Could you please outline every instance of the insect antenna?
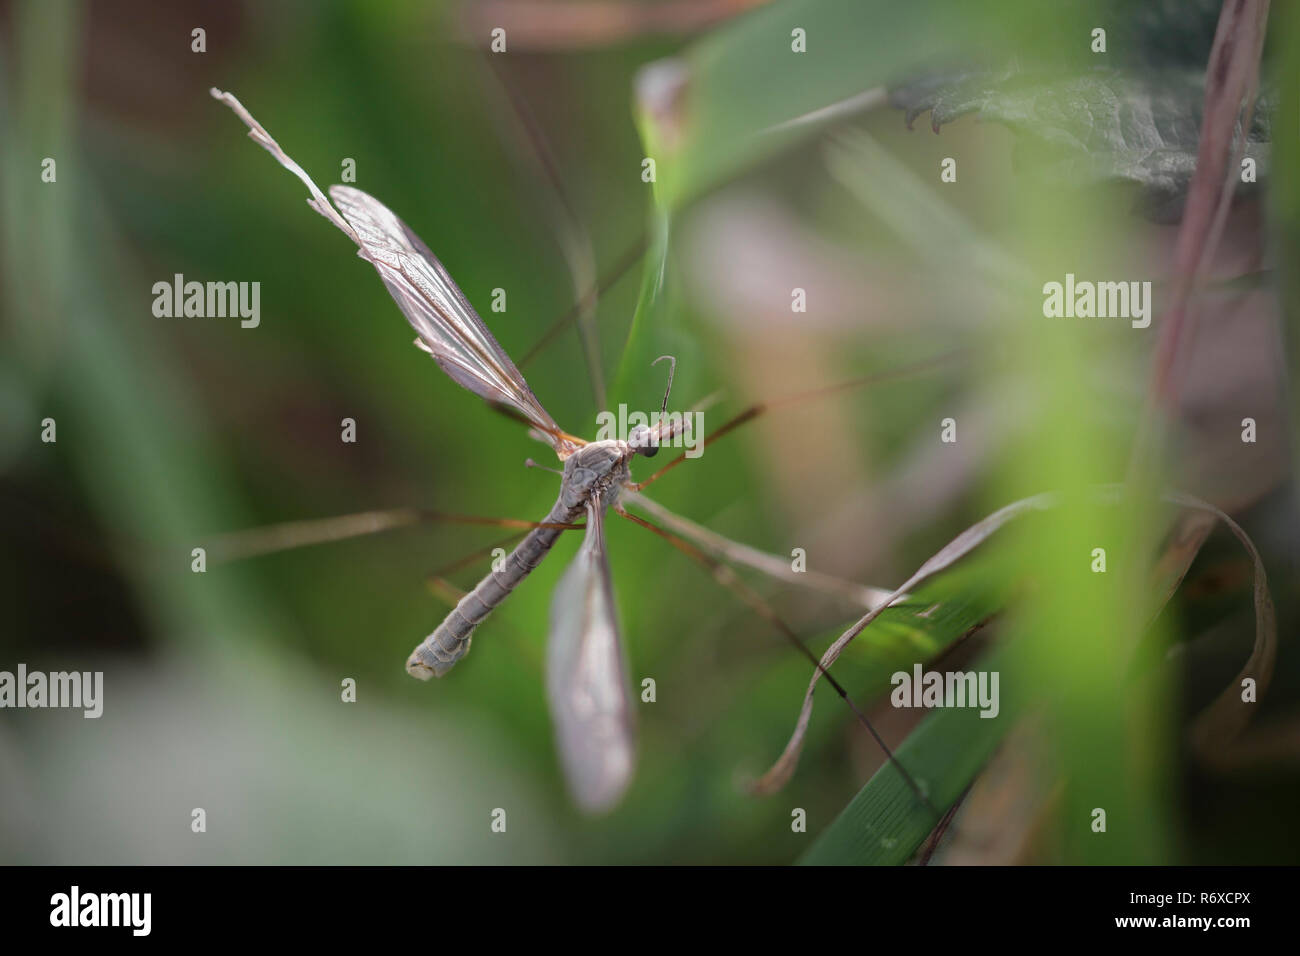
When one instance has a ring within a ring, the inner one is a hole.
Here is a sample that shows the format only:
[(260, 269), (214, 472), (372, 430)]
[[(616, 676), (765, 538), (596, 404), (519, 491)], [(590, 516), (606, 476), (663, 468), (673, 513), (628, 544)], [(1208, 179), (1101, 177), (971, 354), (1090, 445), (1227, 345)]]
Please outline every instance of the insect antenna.
[(684, 539), (616, 505), (616, 512), (636, 524), (649, 530), (707, 569), (718, 582), (738, 596), (757, 613), (774, 626), (791, 645), (810, 661), (847, 705), (921, 802), (939, 818), (938, 811), (875, 728), (868, 717), (854, 702), (844, 687), (821, 663), (820, 659), (780, 616), (766, 599), (746, 583), (731, 567), (700, 550)]
[(670, 368), (668, 380), (661, 407), (660, 418), (661, 422), (667, 409), (667, 406), (672, 387), (675, 372), (676, 358), (670, 355), (662, 355), (654, 360), (651, 364), (653, 366), (666, 359), (670, 362)]

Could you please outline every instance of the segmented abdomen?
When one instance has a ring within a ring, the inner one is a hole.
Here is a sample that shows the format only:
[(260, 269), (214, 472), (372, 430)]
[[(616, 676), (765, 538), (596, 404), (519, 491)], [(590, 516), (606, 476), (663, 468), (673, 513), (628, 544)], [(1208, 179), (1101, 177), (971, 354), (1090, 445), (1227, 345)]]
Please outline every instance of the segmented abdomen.
[[(408, 673), (423, 680), (443, 675), (468, 652), (473, 629), (543, 560), (563, 530), (559, 528), (533, 528), (507, 557), (501, 570), (491, 572), (463, 597), (437, 628), (422, 641), (409, 656), (406, 666)], [(558, 501), (544, 522), (548, 524), (571, 524), (583, 511), (583, 505), (567, 509)]]

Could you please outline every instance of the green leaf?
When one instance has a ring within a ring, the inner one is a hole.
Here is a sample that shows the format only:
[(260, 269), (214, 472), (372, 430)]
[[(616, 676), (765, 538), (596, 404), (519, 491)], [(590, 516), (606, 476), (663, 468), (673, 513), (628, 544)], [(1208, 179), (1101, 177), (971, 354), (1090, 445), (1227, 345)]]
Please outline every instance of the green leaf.
[[(1109, 181), (1126, 181), (1141, 187), (1139, 206), (1148, 217), (1162, 222), (1177, 221), (1196, 163), (1204, 95), (1204, 70), (1100, 71), (1066, 75), (1042, 71), (967, 74), (907, 85), (891, 92), (890, 103), (905, 110), (908, 124), (928, 109), (934, 131), (968, 113), (1009, 127), (1019, 135), (1017, 165), (1050, 182), (1087, 186)], [(1257, 178), (1264, 179), (1270, 159), (1269, 140), (1275, 96), (1260, 96), (1244, 154), (1257, 162)]]
[[(796, 0), (765, 6), (693, 46), (680, 61), (654, 64), (641, 76), (639, 122), (644, 144), (657, 165), (656, 201), (671, 211), (750, 166), (806, 138), (818, 125), (787, 123), (949, 60), (954, 51), (967, 44), (993, 54), (1006, 49), (1009, 39), (1004, 20), (958, 0), (920, 0), (904, 4), (872, 0)], [(805, 30), (808, 52), (792, 51), (792, 31)]]
[[(897, 865), (907, 861), (938, 822), (935, 811), (919, 801), (893, 763), (884, 764), (798, 862), (803, 865)], [(950, 807), (967, 787), (995, 749), (1003, 734), (1014, 724), (1020, 705), (1013, 680), (1000, 682), (1000, 712), (995, 719), (982, 718), (976, 708), (941, 709), (926, 719), (895, 751), (895, 758), (907, 769), (940, 813)], [(979, 663), (979, 670), (1004, 671), (1007, 653), (1001, 652)]]

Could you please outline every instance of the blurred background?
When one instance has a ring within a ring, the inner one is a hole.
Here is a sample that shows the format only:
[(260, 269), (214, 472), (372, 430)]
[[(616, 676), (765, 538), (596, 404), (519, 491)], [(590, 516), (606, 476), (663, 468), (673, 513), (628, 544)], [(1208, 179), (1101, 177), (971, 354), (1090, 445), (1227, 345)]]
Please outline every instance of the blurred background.
[[(800, 547), (815, 572), (892, 590), (962, 530), (1016, 499), (1056, 490), (1062, 506), (1025, 518), (862, 633), (834, 670), (942, 809), (960, 807), (932, 862), (1296, 862), (1300, 776), (1293, 462), (1296, 277), (1287, 270), (1300, 238), (1294, 121), (1298, 27), (1290, 10), (1272, 11), (1256, 110), (1243, 147), (1260, 176), (1240, 189), (1187, 312), (1196, 333), (1157, 441), (1139, 431), (1191, 179), (1217, 4), (858, 3), (847, 0), (487, 0), (477, 3), (74, 3), (0, 2), (0, 588), (0, 670), (103, 670), (105, 711), (0, 711), (0, 860), (12, 863), (786, 863), (805, 857), (837, 862), (911, 862), (929, 854), (933, 822), (890, 777), (872, 740), (825, 685), (817, 690), (807, 745), (791, 781), (773, 796), (749, 793), (792, 733), (812, 667), (761, 617), (667, 543), (611, 515), (607, 534), (632, 687), (654, 678), (656, 701), (636, 703), (639, 767), (621, 806), (595, 819), (574, 809), (557, 764), (542, 676), (549, 597), (578, 543), (571, 534), (476, 634), (473, 653), (444, 679), (423, 685), (402, 670), (407, 653), (450, 609), (436, 575), (469, 589), (488, 561), (441, 570), (505, 536), (500, 529), (430, 523), (191, 570), (191, 551), (246, 528), (381, 509), (416, 508), (539, 521), (554, 501), (559, 479), (523, 465), (545, 449), (436, 369), (379, 282), (208, 88), (230, 90), (323, 188), (354, 163), (357, 185), (395, 210), (436, 252), (562, 428), (592, 438), (601, 408), (658, 409), (665, 351), (677, 356), (676, 409), (710, 397), (704, 436), (756, 402), (772, 409), (655, 483), (649, 496), (691, 520), (783, 560)], [(888, 675), (913, 665), (1002, 670), (1003, 715), (992, 721), (890, 708)], [(1154, 323), (1043, 318), (1042, 284), (1078, 278), (1154, 283)], [(1149, 443), (1152, 482), (1205, 499), (1237, 518), (1261, 555), (1278, 620), (1259, 623), (1251, 555), (1220, 521), (1152, 498), (1102, 503), (1088, 489), (1123, 480)], [(818, 654), (865, 610), (850, 599), (741, 571)], [(153, 315), (154, 283), (185, 280), (260, 282), (260, 323)], [(1250, 660), (1264, 691), (1242, 730), (1211, 705)], [(783, 405), (780, 399), (869, 375), (881, 380)], [(1090, 569), (1094, 547), (1108, 549), (1107, 574)], [(1108, 832), (1092, 832), (1093, 808), (1107, 808)], [(507, 810), (507, 833), (489, 830), (494, 808)], [(207, 833), (191, 832), (192, 809), (206, 810)]]

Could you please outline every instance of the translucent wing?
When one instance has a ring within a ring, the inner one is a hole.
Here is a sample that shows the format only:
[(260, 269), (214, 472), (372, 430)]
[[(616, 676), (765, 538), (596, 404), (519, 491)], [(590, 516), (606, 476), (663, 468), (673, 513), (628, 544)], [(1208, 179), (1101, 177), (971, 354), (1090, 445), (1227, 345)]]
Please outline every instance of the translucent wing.
[(420, 336), (416, 343), (430, 353), (442, 369), (459, 384), (483, 398), (513, 408), (533, 424), (558, 451), (567, 451), (569, 445), (560, 429), (538, 401), (520, 373), (439, 261), (418, 236), (381, 202), (354, 188), (335, 184), (328, 190), (332, 200), (355, 232), (363, 257), (374, 265), (396, 303)]
[(421, 240), (389, 209), (365, 193), (346, 186), (334, 186), (329, 191), (340, 211), (334, 208), (311, 179), (232, 94), (212, 88), (211, 95), (231, 108), (249, 128), (249, 136), (306, 185), (313, 196), (308, 203), (360, 246), (360, 255), (375, 265), (391, 294), (419, 335), (417, 341), (457, 383), (488, 400), (518, 411), (563, 458), (584, 442), (561, 432), (439, 261)]
[(631, 777), (634, 761), (634, 730), (603, 532), (604, 504), (595, 496), (588, 505), (587, 530), (583, 546), (563, 575), (553, 597), (547, 658), (547, 689), (561, 760), (576, 802), (587, 811), (605, 811), (619, 800)]

